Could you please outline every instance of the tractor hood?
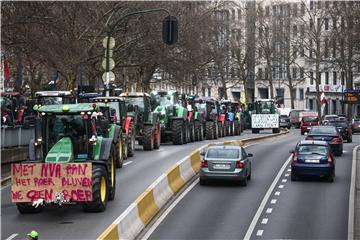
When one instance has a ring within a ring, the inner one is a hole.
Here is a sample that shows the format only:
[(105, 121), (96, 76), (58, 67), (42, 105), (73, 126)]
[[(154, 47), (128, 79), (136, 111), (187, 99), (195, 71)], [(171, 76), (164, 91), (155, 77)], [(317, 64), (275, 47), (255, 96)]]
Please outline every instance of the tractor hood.
[(46, 157), (45, 162), (54, 163), (64, 163), (69, 162), (74, 159), (73, 158), (73, 146), (70, 138), (68, 137), (64, 137), (61, 139), (51, 148)]
[(166, 113), (166, 107), (164, 106), (158, 106), (155, 108), (155, 112), (157, 112), (161, 115), (165, 115)]

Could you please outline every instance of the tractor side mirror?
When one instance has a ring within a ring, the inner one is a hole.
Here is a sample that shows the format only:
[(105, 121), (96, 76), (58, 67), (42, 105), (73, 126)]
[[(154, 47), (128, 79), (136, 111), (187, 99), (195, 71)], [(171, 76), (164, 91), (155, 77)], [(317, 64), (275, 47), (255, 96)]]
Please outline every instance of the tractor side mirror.
[(248, 157), (253, 157), (253, 154), (252, 153), (248, 153), (247, 156)]

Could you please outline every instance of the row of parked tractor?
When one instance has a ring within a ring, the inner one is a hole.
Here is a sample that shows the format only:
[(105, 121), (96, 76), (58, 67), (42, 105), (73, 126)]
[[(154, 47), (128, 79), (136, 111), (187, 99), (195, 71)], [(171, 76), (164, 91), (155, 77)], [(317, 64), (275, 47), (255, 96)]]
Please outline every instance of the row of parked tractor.
[[(154, 91), (149, 94), (141, 92), (126, 92), (119, 95), (107, 97), (90, 94), (79, 101), (70, 92), (48, 91), (36, 93), (37, 102), (34, 106), (34, 116), (24, 120), (24, 125), (35, 125), (35, 138), (30, 141), (29, 148), (29, 158), (25, 163), (57, 164), (78, 163), (92, 163), (92, 202), (81, 202), (85, 211), (95, 212), (105, 210), (107, 201), (115, 199), (116, 185), (116, 173), (115, 168), (121, 168), (125, 159), (134, 155), (136, 142), (146, 151), (160, 148), (161, 143), (168, 142), (178, 145), (190, 142), (215, 139), (227, 136), (240, 135), (245, 126), (241, 112), (243, 107), (238, 103), (226, 100), (220, 101), (210, 97), (186, 96), (175, 91)], [(23, 200), (17, 203), (18, 208), (21, 213), (32, 213), (41, 211), (42, 206), (34, 207), (33, 201), (37, 199), (30, 201)], [(59, 200), (51, 199), (42, 199), (47, 203)], [(78, 202), (77, 198), (74, 194), (70, 200)]]

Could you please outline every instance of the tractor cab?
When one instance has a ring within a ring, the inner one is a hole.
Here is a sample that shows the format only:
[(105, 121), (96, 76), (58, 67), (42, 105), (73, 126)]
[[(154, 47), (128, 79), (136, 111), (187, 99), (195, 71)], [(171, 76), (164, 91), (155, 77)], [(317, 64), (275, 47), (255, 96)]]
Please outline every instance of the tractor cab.
[(106, 106), (110, 107), (110, 114), (109, 114), (113, 122), (117, 124), (122, 126), (124, 122), (124, 120), (126, 116), (126, 106), (125, 99), (121, 97), (97, 97), (92, 99), (92, 102), (97, 103), (102, 103)]
[(201, 97), (199, 98), (195, 98), (194, 101), (195, 105), (199, 111), (200, 112), (204, 115), (207, 120), (210, 119), (214, 120), (215, 118), (216, 120), (220, 112), (220, 108), (219, 104), (217, 100), (211, 97)]
[(78, 103), (88, 103), (92, 102), (93, 99), (98, 97), (102, 97), (103, 95), (104, 94), (93, 92), (89, 93), (79, 93), (78, 96), (78, 100), (77, 98)]
[(277, 110), (276, 105), (274, 100), (268, 99), (261, 99), (263, 100), (259, 100), (254, 103), (254, 110), (256, 114), (273, 114), (277, 113)]

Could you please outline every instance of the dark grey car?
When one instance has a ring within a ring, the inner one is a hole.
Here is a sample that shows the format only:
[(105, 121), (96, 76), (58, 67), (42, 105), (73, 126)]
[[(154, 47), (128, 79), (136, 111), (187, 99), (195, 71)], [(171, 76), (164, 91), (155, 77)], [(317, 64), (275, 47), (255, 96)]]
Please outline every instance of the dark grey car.
[(251, 180), (251, 162), (249, 157), (252, 157), (252, 154), (247, 154), (245, 149), (239, 146), (225, 146), (213, 146), (208, 148), (206, 152), (202, 152), (203, 160), (201, 161), (200, 178), (200, 185), (204, 185), (210, 180), (232, 180), (241, 182), (243, 186), (247, 186), (247, 180)]

